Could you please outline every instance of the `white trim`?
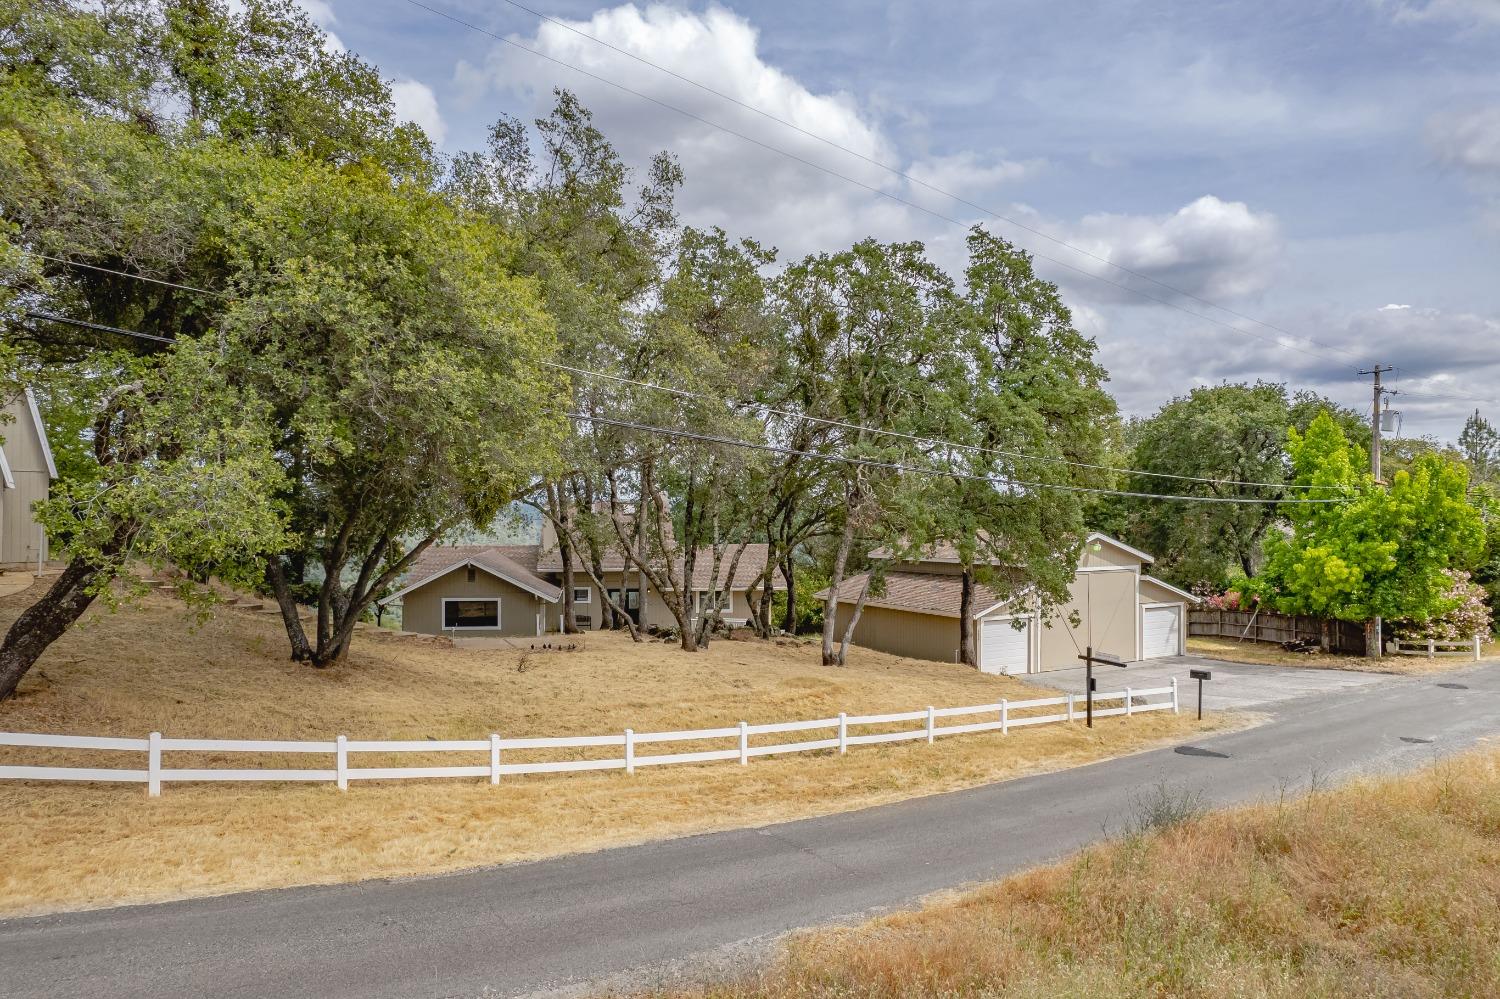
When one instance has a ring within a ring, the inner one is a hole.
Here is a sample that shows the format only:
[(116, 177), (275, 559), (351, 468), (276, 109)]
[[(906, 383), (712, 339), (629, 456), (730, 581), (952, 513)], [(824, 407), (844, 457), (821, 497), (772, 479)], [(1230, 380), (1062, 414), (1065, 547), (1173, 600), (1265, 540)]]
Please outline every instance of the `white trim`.
[[(1184, 598), (1191, 603), (1196, 604), (1201, 602), (1201, 598), (1194, 595), (1169, 584), (1153, 576), (1147, 575), (1143, 575), (1141, 580), (1150, 582)], [(1156, 603), (1176, 603), (1173, 601), (1160, 601)]]
[(11, 470), (2, 446), (0, 446), (0, 481), (3, 481), (3, 487), (13, 489), (17, 487)]
[(29, 386), (24, 389), (25, 396), (35, 428), (50, 478), (54, 480), (59, 478), (48, 439), (33, 392)]
[(1176, 608), (1179, 610), (1179, 639), (1177, 656), (1186, 656), (1186, 640), (1188, 628), (1188, 603), (1180, 602), (1157, 602), (1141, 604), (1138, 611), (1138, 629), (1139, 661), (1147, 661), (1144, 655), (1144, 618), (1146, 609)]
[[(442, 597), (440, 611), (440, 630), (446, 632), (464, 630), (500, 630), (502, 626), (501, 598), (496, 596), (474, 596), (466, 597)], [(495, 625), (481, 625), (449, 626), (447, 622), (446, 607), (449, 602), (493, 602), (495, 606)]]
[[(575, 605), (584, 604), (592, 604), (592, 587), (588, 586), (574, 586), (573, 591), (572, 601)], [(582, 599), (579, 598), (579, 591), (582, 591), (584, 595)]]
[(1116, 539), (1098, 532), (1091, 532), (1084, 541), (1085, 546), (1094, 541), (1102, 541), (1110, 544), (1121, 550), (1139, 558), (1146, 563), (1155, 563), (1154, 556), (1126, 544)]
[(1124, 572), (1139, 573), (1138, 567), (1132, 566), (1121, 566), (1106, 565), (1102, 566), (1079, 566), (1075, 571), (1080, 574), (1104, 572)]
[(392, 601), (441, 577), (455, 570), (466, 566), (479, 569), (494, 577), (510, 583), (549, 603), (557, 603), (561, 596), (550, 596), (521, 581), (476, 561), (472, 558), (468, 558), (445, 566), (427, 577), (414, 582), (385, 598), (386, 602)]

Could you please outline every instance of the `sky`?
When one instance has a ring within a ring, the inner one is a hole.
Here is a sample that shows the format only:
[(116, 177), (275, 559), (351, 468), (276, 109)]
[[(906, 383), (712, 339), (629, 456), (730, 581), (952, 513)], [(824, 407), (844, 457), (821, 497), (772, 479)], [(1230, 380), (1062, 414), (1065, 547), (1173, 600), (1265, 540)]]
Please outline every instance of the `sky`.
[(399, 115), (421, 124), (444, 153), (482, 147), (488, 126), (502, 114), (527, 120), (546, 114), (555, 86), (574, 90), (629, 163), (642, 167), (658, 149), (675, 153), (687, 175), (678, 203), (685, 223), (719, 227), (778, 247), (783, 261), (865, 239), (921, 240), (950, 272), (962, 272), (964, 230), (976, 222), (1037, 254), (1039, 271), (1059, 284), (1081, 330), (1096, 339), (1122, 413), (1144, 415), (1195, 386), (1262, 378), (1315, 389), (1346, 405), (1369, 407), (1370, 389), (1358, 369), (1391, 364), (1404, 435), (1453, 440), (1474, 408), (1500, 419), (1500, 0), (1192, 0), (869, 2), (854, 0), (613, 4), (555, 0), (408, 0), (301, 0), (336, 45), (358, 52), (390, 78)]

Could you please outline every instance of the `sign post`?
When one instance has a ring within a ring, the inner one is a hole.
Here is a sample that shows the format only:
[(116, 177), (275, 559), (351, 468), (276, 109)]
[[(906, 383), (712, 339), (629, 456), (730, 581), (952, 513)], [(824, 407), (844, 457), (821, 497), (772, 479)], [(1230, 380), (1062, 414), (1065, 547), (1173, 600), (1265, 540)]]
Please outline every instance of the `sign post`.
[(1203, 687), (1204, 681), (1212, 679), (1212, 671), (1204, 669), (1190, 669), (1190, 678), (1194, 679), (1198, 681), (1198, 700), (1197, 717), (1201, 722), (1203, 715)]
[(1103, 652), (1095, 653), (1092, 646), (1087, 646), (1084, 654), (1078, 658), (1086, 663), (1086, 727), (1093, 728), (1093, 702), (1096, 684), (1093, 674), (1093, 667), (1096, 662), (1125, 668), (1127, 664), (1116, 656)]

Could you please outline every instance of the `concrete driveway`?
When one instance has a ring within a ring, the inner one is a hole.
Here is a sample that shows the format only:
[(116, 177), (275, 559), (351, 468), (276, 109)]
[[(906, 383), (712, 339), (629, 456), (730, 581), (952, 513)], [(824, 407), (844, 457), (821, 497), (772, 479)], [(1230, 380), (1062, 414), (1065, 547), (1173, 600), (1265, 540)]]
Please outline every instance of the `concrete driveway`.
[[(1210, 709), (1243, 709), (1258, 708), (1310, 695), (1357, 690), (1382, 685), (1409, 683), (1411, 679), (1392, 675), (1339, 670), (1299, 668), (1223, 661), (1190, 655), (1132, 662), (1127, 668), (1095, 666), (1097, 688), (1101, 691), (1117, 691), (1126, 687), (1147, 688), (1168, 686), (1172, 677), (1178, 678), (1180, 702), (1184, 710), (1196, 706), (1197, 682), (1189, 679), (1189, 670), (1196, 668), (1211, 670), (1213, 679), (1204, 683), (1204, 706)], [(1035, 685), (1080, 694), (1085, 692), (1085, 668), (1081, 667), (1023, 675), (1016, 678)]]

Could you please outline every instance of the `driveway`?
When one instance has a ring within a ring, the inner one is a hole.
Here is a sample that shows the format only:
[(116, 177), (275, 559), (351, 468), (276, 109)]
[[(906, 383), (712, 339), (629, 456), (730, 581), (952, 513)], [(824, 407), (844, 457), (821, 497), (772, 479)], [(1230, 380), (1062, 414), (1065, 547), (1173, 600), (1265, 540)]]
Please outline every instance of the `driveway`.
[[(1500, 732), (1500, 669), (1481, 666), (1430, 679), (1383, 679), (1271, 704), (1268, 724), (1078, 768), (879, 807), (754, 829), (743, 829), (438, 877), (261, 892), (184, 902), (0, 921), (0, 981), (7, 997), (312, 997), (325, 999), (508, 996), (610, 979), (625, 985), (658, 983), (667, 968), (756, 958), (786, 931), (909, 904), (934, 891), (997, 877), (1061, 857), (1119, 827), (1138, 809), (1141, 791), (1161, 782), (1200, 793), (1214, 805), (1242, 802), (1354, 773), (1414, 768)], [(1349, 676), (1318, 673), (1319, 682), (1335, 683)]]
[[(1204, 683), (1204, 706), (1209, 709), (1257, 709), (1311, 695), (1334, 695), (1366, 689), (1412, 683), (1411, 679), (1392, 675), (1340, 670), (1312, 669), (1224, 661), (1188, 655), (1134, 662), (1124, 669), (1110, 666), (1095, 666), (1096, 685), (1100, 691), (1118, 691), (1126, 687), (1147, 688), (1167, 686), (1173, 677), (1178, 678), (1180, 702), (1184, 710), (1196, 706), (1198, 682), (1189, 678), (1191, 668), (1211, 670), (1213, 679)], [(1085, 692), (1085, 668), (1081, 667), (1015, 676), (1033, 685), (1079, 694)]]

